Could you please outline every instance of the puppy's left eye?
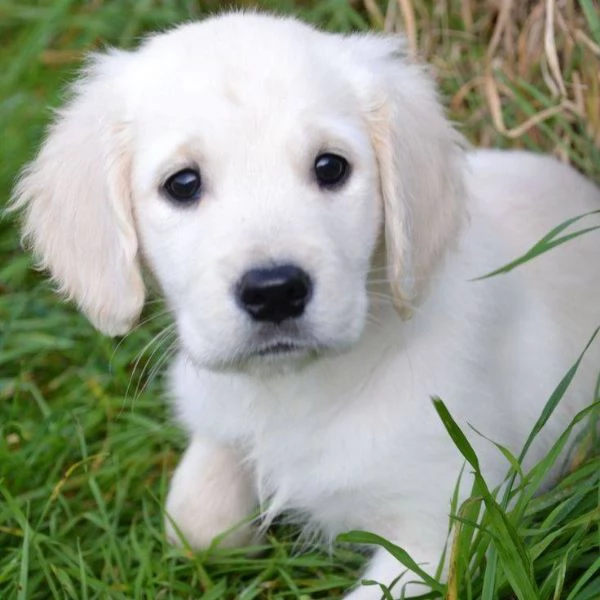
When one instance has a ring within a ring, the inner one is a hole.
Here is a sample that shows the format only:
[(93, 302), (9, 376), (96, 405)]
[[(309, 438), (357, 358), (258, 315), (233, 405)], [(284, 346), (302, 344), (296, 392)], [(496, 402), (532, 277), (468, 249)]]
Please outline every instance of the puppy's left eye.
[(350, 165), (346, 159), (338, 155), (331, 153), (325, 153), (320, 155), (315, 159), (314, 170), (317, 181), (320, 186), (327, 188), (334, 188), (339, 186), (345, 182), (349, 175), (350, 171)]
[(201, 185), (201, 179), (200, 174), (196, 169), (186, 168), (170, 176), (163, 185), (163, 189), (172, 201), (182, 204), (187, 204), (196, 201), (200, 195)]

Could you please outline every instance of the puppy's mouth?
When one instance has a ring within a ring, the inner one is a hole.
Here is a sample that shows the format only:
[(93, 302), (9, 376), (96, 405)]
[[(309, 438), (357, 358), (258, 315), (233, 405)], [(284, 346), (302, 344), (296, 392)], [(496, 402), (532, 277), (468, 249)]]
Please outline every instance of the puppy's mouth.
[(245, 353), (248, 358), (259, 358), (276, 359), (295, 358), (318, 352), (321, 346), (306, 328), (295, 322), (285, 322), (279, 325), (265, 324), (255, 332), (246, 349)]
[(220, 371), (237, 371), (249, 369), (253, 371), (268, 372), (274, 368), (278, 373), (280, 369), (290, 368), (299, 368), (310, 363), (322, 357), (339, 351), (320, 340), (307, 329), (295, 323), (284, 323), (277, 326), (268, 325), (256, 329), (245, 342), (237, 345), (233, 350), (215, 359), (209, 360), (205, 357), (199, 357), (194, 351), (193, 347), (182, 343), (182, 349), (191, 361), (199, 367)]
[(263, 345), (258, 348), (251, 351), (250, 354), (256, 356), (262, 357), (267, 356), (283, 356), (304, 353), (310, 349), (307, 345), (298, 343), (294, 341), (276, 341)]

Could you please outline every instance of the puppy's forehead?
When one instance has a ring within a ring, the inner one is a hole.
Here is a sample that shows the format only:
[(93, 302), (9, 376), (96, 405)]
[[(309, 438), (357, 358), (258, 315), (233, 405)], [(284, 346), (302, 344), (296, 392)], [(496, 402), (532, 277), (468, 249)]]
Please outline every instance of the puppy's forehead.
[(351, 102), (351, 91), (342, 74), (335, 68), (332, 36), (314, 30), (296, 21), (256, 15), (238, 15), (234, 14), (180, 27), (168, 33), (153, 37), (140, 48), (131, 66), (131, 88), (134, 101), (142, 109), (150, 105), (148, 98), (154, 98), (154, 109), (165, 106), (171, 111), (180, 105), (183, 110), (189, 110), (189, 101), (197, 101), (200, 108), (215, 103), (226, 111), (239, 107), (258, 110), (262, 107), (284, 105), (287, 110), (309, 110), (316, 105), (336, 104), (342, 109)]

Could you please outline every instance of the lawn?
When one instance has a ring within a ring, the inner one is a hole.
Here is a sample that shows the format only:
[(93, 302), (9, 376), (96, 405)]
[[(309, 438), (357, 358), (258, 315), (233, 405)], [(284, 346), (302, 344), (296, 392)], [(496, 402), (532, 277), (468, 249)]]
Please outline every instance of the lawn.
[[(168, 481), (185, 439), (171, 424), (160, 373), (169, 354), (160, 334), (168, 320), (159, 300), (150, 301), (140, 327), (120, 341), (101, 337), (70, 305), (60, 302), (42, 275), (32, 271), (30, 258), (20, 250), (15, 219), (0, 220), (0, 599), (265, 598), (338, 598), (359, 574), (364, 558), (349, 546), (339, 545), (333, 553), (303, 548), (290, 528), (276, 526), (259, 552), (250, 558), (241, 552), (211, 550), (197, 555), (166, 545), (162, 523), (162, 508)], [(411, 51), (433, 63), (451, 117), (469, 140), (479, 145), (550, 151), (600, 182), (600, 3), (596, 0), (353, 0), (269, 0), (258, 3), (261, 7), (298, 15), (331, 31), (405, 29)], [(553, 491), (531, 498), (538, 479), (548, 467), (549, 458), (527, 477), (531, 487), (519, 489), (520, 475), (515, 476), (515, 506), (507, 510), (508, 496), (487, 494), (481, 481), (471, 501), (455, 509), (457, 526), (448, 548), (455, 569), (445, 592), (447, 599), (594, 600), (600, 599), (600, 460), (595, 436), (579, 440), (567, 478)], [(22, 165), (33, 156), (66, 83), (73, 78), (86, 52), (110, 45), (132, 47), (144, 32), (158, 29), (232, 5), (249, 6), (250, 2), (171, 0), (73, 0), (35, 1), (0, 0), (0, 211), (8, 199), (14, 179)], [(470, 452), (441, 404), (438, 408), (460, 451)], [(473, 525), (484, 504), (483, 529)], [(557, 386), (566, 374), (556, 373)]]

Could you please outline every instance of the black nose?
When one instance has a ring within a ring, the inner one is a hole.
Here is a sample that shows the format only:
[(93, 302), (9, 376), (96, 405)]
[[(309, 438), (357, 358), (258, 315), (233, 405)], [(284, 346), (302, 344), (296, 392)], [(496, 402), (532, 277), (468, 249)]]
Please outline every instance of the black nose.
[(293, 265), (284, 265), (271, 268), (253, 269), (246, 272), (238, 284), (237, 293), (237, 298), (240, 305), (254, 320), (279, 323), (287, 319), (298, 317), (302, 315), (311, 296), (312, 290), (312, 284), (309, 275), (301, 269)]

